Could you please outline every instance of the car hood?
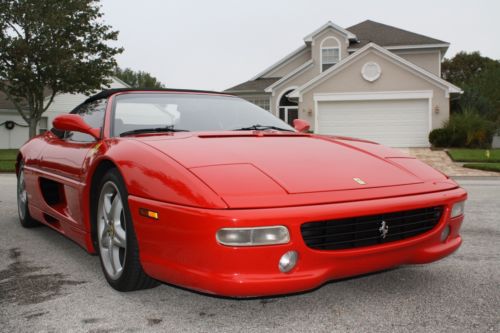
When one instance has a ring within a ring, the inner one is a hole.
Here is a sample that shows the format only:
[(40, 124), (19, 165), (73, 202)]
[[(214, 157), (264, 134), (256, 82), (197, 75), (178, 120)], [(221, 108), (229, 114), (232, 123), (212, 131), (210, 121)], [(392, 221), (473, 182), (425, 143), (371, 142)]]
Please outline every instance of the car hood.
[(422, 185), (430, 180), (447, 180), (442, 174), (435, 172), (429, 177), (429, 171), (419, 174), (419, 168), (407, 163), (411, 158), (398, 151), (365, 141), (325, 137), (316, 135), (251, 132), (227, 134), (227, 132), (210, 134), (141, 137), (137, 139), (174, 159), (192, 172), (225, 199), (230, 197), (275, 196), (374, 189), (418, 186), (422, 192)]

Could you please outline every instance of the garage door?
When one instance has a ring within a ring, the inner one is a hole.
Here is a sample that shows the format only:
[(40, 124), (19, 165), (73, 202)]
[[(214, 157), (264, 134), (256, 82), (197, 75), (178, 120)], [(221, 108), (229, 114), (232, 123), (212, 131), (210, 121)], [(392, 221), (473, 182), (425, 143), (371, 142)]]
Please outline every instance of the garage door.
[(429, 131), (429, 99), (405, 99), (403, 100), (375, 100), (353, 101), (338, 101), (318, 102), (318, 112), (317, 133), (355, 137), (369, 140), (393, 147), (429, 147), (428, 137)]

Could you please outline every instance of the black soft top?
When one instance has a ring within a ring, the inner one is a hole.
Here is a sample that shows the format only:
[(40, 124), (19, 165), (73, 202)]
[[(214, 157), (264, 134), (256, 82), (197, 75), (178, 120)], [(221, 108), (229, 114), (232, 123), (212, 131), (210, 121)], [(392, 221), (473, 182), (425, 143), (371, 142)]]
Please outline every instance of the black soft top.
[(195, 93), (203, 93), (223, 95), (233, 96), (226, 93), (214, 91), (200, 90), (182, 89), (152, 88), (154, 89), (144, 88), (116, 88), (114, 89), (105, 89), (98, 93), (89, 97), (83, 103), (93, 102), (94, 101), (107, 98), (112, 95), (121, 92), (169, 92)]

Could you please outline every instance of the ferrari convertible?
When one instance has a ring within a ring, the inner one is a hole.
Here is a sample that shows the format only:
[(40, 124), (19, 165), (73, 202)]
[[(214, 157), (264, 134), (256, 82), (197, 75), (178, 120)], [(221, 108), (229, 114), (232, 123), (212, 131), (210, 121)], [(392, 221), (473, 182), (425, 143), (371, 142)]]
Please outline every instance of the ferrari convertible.
[(237, 97), (217, 92), (182, 90), (144, 90), (122, 89), (103, 91), (89, 98), (70, 113), (55, 117), (52, 129), (26, 143), (20, 150), (17, 160), (17, 194), (20, 223), (27, 228), (43, 224), (67, 236), (93, 255), (98, 253), (105, 278), (113, 288), (123, 292), (152, 287), (161, 281), (206, 293), (235, 297), (249, 297), (300, 292), (316, 288), (328, 281), (383, 270), (401, 265), (429, 263), (449, 255), (459, 247), (462, 240), (459, 234), (467, 193), (451, 179), (422, 162), (399, 151), (362, 139), (311, 134), (307, 121), (297, 119), (289, 125), (255, 105)]

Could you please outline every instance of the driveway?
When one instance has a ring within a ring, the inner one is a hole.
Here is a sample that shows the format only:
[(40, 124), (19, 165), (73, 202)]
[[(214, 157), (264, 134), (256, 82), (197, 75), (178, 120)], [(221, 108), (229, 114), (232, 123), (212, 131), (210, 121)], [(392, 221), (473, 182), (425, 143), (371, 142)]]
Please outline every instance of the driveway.
[(217, 331), (236, 332), (240, 331), (257, 332), (275, 331), (286, 332), (346, 332), (384, 332), (388, 331), (409, 332), (500, 332), (500, 208), (497, 201), (500, 196), (500, 180), (463, 180), (462, 185), (469, 191), (470, 197), (467, 207), (467, 216), (462, 229), (464, 243), (457, 253), (439, 262), (422, 266), (407, 266), (384, 272), (330, 283), (312, 292), (283, 297), (247, 300), (237, 300), (212, 297), (165, 285), (150, 290), (120, 294), (108, 287), (101, 273), (98, 258), (89, 255), (74, 243), (46, 227), (27, 230), (18, 225), (15, 201), (15, 179), (13, 175), (0, 175), (0, 332), (64, 332), (177, 331), (212, 332)]
[(404, 152), (421, 160), (436, 169), (453, 178), (458, 177), (496, 177), (500, 176), (500, 173), (473, 169), (463, 167), (464, 163), (454, 162), (444, 150), (432, 150), (428, 148), (399, 148)]

